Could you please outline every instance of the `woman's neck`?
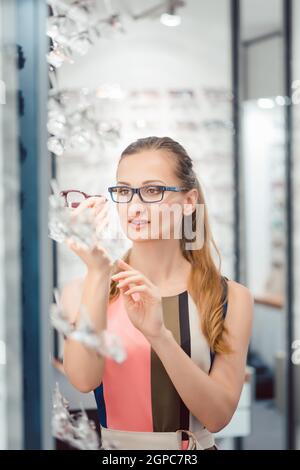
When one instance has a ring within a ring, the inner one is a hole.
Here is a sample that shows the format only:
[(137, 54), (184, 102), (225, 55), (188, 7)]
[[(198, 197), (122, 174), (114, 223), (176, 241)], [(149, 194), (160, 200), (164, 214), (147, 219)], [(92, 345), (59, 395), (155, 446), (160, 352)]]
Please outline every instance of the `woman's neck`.
[(160, 288), (162, 296), (167, 295), (172, 295), (187, 289), (187, 281), (190, 273), (191, 265), (184, 257), (180, 247), (179, 240), (154, 240), (156, 241), (138, 242), (134, 243), (130, 250), (128, 263), (135, 269), (141, 272), (152, 282)]

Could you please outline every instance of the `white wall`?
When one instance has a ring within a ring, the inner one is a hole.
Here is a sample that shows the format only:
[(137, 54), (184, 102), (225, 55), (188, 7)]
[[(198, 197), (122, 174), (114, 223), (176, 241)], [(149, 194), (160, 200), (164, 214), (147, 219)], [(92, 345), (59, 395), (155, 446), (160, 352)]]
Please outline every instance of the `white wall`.
[[(272, 249), (272, 236), (274, 232), (272, 225), (272, 219), (274, 215), (274, 191), (272, 187), (272, 180), (284, 180), (285, 176), (283, 163), (284, 159), (283, 143), (284, 139), (284, 122), (283, 107), (277, 106), (272, 109), (260, 109), (256, 101), (250, 101), (243, 104), (243, 147), (242, 151), (244, 159), (243, 169), (245, 201), (245, 230), (247, 238), (246, 245), (246, 262), (247, 284), (256, 296), (272, 295), (271, 289), (267, 289), (267, 283), (270, 279), (272, 258), (273, 254)], [(275, 286), (275, 279), (272, 286), (274, 290), (273, 294), (279, 296), (284, 294), (284, 274), (282, 274), (282, 282), (280, 286)], [(281, 163), (283, 167), (276, 168), (275, 163)], [(285, 239), (284, 227), (282, 233), (282, 238)], [(282, 222), (284, 226), (284, 213), (282, 213)], [(281, 252), (285, 254), (283, 246)]]
[(248, 100), (257, 99), (262, 97), (281, 96), (284, 94), (284, 89), (283, 44), (283, 37), (277, 36), (250, 45), (246, 47), (247, 81), (246, 99)]
[(241, 26), (242, 30), (241, 32), (243, 40), (251, 40), (260, 36), (272, 33), (282, 28), (282, 0), (241, 0)]

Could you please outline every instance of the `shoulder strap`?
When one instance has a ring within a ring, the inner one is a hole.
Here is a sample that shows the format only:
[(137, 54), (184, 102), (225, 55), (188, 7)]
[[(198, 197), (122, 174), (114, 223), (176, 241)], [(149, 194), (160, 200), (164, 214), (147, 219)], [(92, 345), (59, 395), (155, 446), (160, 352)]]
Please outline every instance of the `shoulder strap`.
[[(224, 286), (223, 293), (223, 300), (225, 300), (227, 296), (228, 292), (228, 286), (227, 281), (229, 280), (226, 276), (222, 276), (222, 281)], [(228, 300), (227, 298), (225, 305), (224, 303), (223, 314), (223, 318), (225, 319), (227, 312)]]

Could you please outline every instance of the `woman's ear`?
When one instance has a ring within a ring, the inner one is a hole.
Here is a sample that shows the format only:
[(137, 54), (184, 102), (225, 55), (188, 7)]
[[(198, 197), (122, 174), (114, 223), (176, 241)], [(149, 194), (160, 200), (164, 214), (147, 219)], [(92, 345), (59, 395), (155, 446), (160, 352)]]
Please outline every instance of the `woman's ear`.
[(183, 209), (183, 214), (186, 216), (191, 215), (194, 211), (195, 210), (198, 198), (198, 192), (196, 188), (192, 188), (187, 194), (186, 192)]

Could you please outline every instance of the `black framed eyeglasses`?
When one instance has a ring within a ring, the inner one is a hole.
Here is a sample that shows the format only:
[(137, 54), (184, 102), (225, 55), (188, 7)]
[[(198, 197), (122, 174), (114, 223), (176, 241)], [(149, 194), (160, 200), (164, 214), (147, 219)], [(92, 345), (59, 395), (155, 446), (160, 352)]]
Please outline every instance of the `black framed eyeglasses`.
[(142, 202), (151, 203), (159, 202), (163, 199), (165, 191), (183, 192), (188, 190), (188, 188), (182, 188), (174, 186), (150, 185), (146, 185), (139, 188), (133, 188), (128, 186), (120, 185), (116, 185), (118, 186), (107, 187), (113, 201), (117, 203), (130, 203), (134, 195), (136, 192), (139, 196)]
[(64, 190), (60, 191), (60, 196), (64, 197), (65, 202), (65, 206), (69, 207), (74, 208), (78, 207), (81, 202), (86, 199), (92, 197), (106, 197), (102, 195), (90, 195), (82, 191), (78, 190), (68, 189), (69, 190)]

